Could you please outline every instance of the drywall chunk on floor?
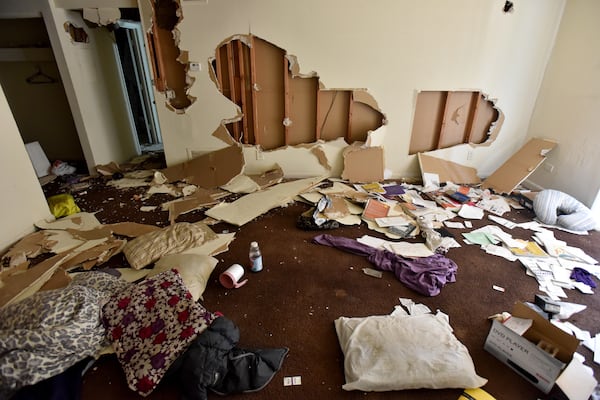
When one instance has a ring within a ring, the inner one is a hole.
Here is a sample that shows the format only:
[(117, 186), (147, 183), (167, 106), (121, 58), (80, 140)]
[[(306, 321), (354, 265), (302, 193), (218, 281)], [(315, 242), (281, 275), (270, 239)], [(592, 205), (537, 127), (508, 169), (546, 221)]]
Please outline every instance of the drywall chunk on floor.
[(234, 145), (226, 148), (205, 154), (183, 163), (166, 168), (161, 171), (169, 182), (183, 181), (208, 189), (225, 185), (232, 179), (243, 171), (244, 159), (241, 146)]
[(360, 143), (356, 143), (348, 148), (343, 152), (344, 164), (344, 169), (341, 177), (351, 182), (378, 182), (384, 180), (384, 153), (382, 147), (362, 147)]
[[(419, 153), (418, 158), (422, 174), (428, 173), (438, 175), (440, 183), (451, 182), (458, 184), (479, 184), (481, 181), (477, 174), (477, 169), (449, 161)], [(425, 182), (426, 178), (423, 178), (423, 182)]]
[(207, 216), (239, 226), (244, 224), (274, 208), (286, 205), (293, 200), (293, 198), (304, 191), (309, 189), (322, 181), (326, 177), (313, 177), (279, 184), (268, 189), (259, 192), (246, 195), (231, 203), (222, 203), (204, 212)]
[(539, 138), (533, 138), (528, 142), (517, 152), (513, 155), (499, 168), (483, 182), (482, 187), (484, 189), (489, 188), (500, 194), (510, 193), (522, 182), (538, 168), (545, 159), (547, 154), (558, 144), (556, 142)]

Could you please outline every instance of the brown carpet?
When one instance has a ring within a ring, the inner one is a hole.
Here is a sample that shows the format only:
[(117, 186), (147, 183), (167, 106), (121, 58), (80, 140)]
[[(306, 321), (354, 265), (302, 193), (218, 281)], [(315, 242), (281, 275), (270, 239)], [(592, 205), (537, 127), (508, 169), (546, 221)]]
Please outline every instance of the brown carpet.
[[(536, 280), (526, 275), (520, 263), (485, 254), (478, 246), (464, 245), (459, 230), (449, 230), (463, 246), (458, 249), (451, 249), (447, 255), (459, 265), (456, 283), (448, 284), (437, 297), (425, 297), (408, 289), (387, 271), (380, 280), (363, 274), (362, 268), (371, 266), (365, 258), (311, 243), (311, 239), (320, 232), (298, 230), (295, 225), (298, 215), (309, 207), (301, 202), (273, 210), (240, 228), (223, 224), (212, 226), (216, 233), (235, 232), (237, 236), (228, 251), (217, 256), (219, 261), (206, 290), (203, 303), (209, 310), (222, 312), (239, 326), (241, 333), (240, 348), (286, 347), (290, 350), (281, 370), (267, 387), (256, 393), (229, 396), (236, 399), (425, 399), (456, 400), (462, 390), (412, 390), (380, 393), (346, 392), (341, 387), (344, 382), (343, 355), (338, 344), (333, 321), (340, 316), (365, 316), (391, 313), (401, 296), (448, 314), (456, 336), (469, 350), (478, 373), (490, 381), (484, 388), (498, 399), (544, 399), (559, 398), (556, 389), (546, 396), (484, 350), (483, 345), (490, 326), (487, 316), (503, 311), (510, 311), (515, 302), (533, 300), (538, 288)], [(139, 213), (140, 205), (156, 205), (168, 198), (156, 195), (143, 203), (134, 199), (134, 194), (143, 193), (143, 189), (115, 190), (94, 181), (93, 185), (74, 197), (83, 211), (98, 212), (97, 216), (102, 223), (133, 221), (167, 226), (167, 212)], [(142, 398), (127, 388), (123, 374), (114, 356), (104, 356), (89, 369), (84, 378), (82, 396), (84, 400)], [(250, 241), (258, 241), (263, 252), (264, 270), (258, 273), (247, 272), (248, 283), (240, 289), (227, 290), (218, 283), (217, 276), (234, 262), (247, 265), (248, 249)], [(595, 334), (600, 320), (600, 301), (597, 295), (585, 295), (570, 289), (567, 301), (589, 305), (587, 309), (571, 318), (574, 324)], [(593, 232), (586, 237), (555, 231), (555, 236), (573, 246), (580, 247), (595, 259), (600, 259), (600, 232)], [(365, 235), (382, 236), (363, 225), (354, 227), (346, 227), (325, 232), (335, 235), (355, 238)], [(165, 381), (148, 399), (178, 399), (180, 395), (177, 385)], [(504, 214), (506, 218), (518, 222), (533, 219), (531, 211), (523, 210)], [(600, 368), (592, 363), (593, 353), (581, 345), (578, 351), (584, 355), (598, 377)], [(302, 385), (284, 387), (282, 379), (287, 376), (302, 376)], [(197, 221), (203, 218), (202, 212), (194, 212), (181, 217), (177, 221)], [(531, 231), (516, 229), (509, 232), (516, 238), (530, 239)], [(108, 263), (112, 266), (127, 264), (120, 254)], [(492, 289), (493, 285), (505, 287), (504, 294)], [(489, 222), (474, 221), (474, 229)], [(211, 393), (208, 398), (219, 397)]]

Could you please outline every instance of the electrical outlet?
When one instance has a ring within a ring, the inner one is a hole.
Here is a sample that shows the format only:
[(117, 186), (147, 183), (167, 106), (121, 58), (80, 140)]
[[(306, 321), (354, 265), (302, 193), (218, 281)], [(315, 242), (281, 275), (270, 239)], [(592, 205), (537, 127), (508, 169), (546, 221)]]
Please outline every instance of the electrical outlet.
[(549, 163), (544, 163), (543, 167), (548, 173), (552, 173), (554, 170), (554, 165)]
[(201, 69), (201, 64), (198, 62), (190, 62), (188, 63), (189, 67), (189, 70), (192, 71), (200, 71)]

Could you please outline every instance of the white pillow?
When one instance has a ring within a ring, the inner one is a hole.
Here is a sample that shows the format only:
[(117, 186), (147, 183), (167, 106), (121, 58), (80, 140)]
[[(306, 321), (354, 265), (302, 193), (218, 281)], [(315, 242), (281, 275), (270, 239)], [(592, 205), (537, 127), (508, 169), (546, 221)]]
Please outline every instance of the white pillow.
[(207, 255), (193, 254), (172, 254), (161, 257), (155, 264), (153, 269), (148, 273), (147, 278), (173, 268), (177, 269), (186, 287), (193, 296), (194, 301), (198, 301), (202, 296), (211, 274), (219, 261), (215, 258)]
[(476, 388), (484, 385), (488, 381), (477, 375), (471, 358), (466, 347), (453, 335), (452, 329), (444, 315), (423, 314), (419, 315), (387, 315), (358, 318), (341, 317), (335, 320), (335, 326), (340, 346), (344, 354), (345, 384), (341, 387), (345, 390), (384, 391), (425, 388)]

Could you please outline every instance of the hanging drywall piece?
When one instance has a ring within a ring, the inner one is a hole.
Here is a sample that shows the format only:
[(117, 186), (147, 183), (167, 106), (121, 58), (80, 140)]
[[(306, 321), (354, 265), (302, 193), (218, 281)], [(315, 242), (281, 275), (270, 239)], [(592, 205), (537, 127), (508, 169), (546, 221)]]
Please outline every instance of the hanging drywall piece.
[(235, 145), (226, 148), (205, 154), (183, 163), (166, 168), (161, 171), (167, 179), (168, 182), (184, 181), (207, 189), (218, 187), (227, 184), (231, 179), (243, 172), (244, 162), (242, 147)]
[(382, 147), (362, 147), (362, 143), (357, 143), (347, 147), (343, 153), (344, 165), (344, 169), (342, 173), (342, 178), (352, 182), (378, 182), (384, 180), (384, 153)]
[(517, 186), (531, 175), (542, 163), (545, 160), (546, 156), (557, 144), (556, 142), (539, 138), (533, 138), (526, 143), (519, 151), (514, 154), (482, 183), (482, 189), (492, 189), (499, 194), (507, 194), (512, 192)]
[(179, 49), (179, 30), (176, 28), (182, 18), (179, 0), (157, 0), (152, 2), (153, 14), (151, 29), (148, 33), (149, 49), (153, 60), (152, 64), (154, 75), (154, 83), (158, 91), (165, 93), (167, 108), (177, 113), (183, 113), (194, 102), (195, 98), (187, 94), (193, 79), (187, 75), (188, 59), (187, 52)]
[(84, 19), (95, 24), (100, 26), (104, 26), (112, 24), (121, 19), (121, 13), (119, 8), (84, 8), (82, 12)]
[[(451, 182), (458, 184), (479, 184), (481, 181), (477, 174), (477, 170), (474, 168), (420, 153), (418, 153), (418, 159), (422, 174), (428, 173), (438, 175), (440, 183)], [(423, 178), (423, 182), (426, 182), (425, 178)]]

